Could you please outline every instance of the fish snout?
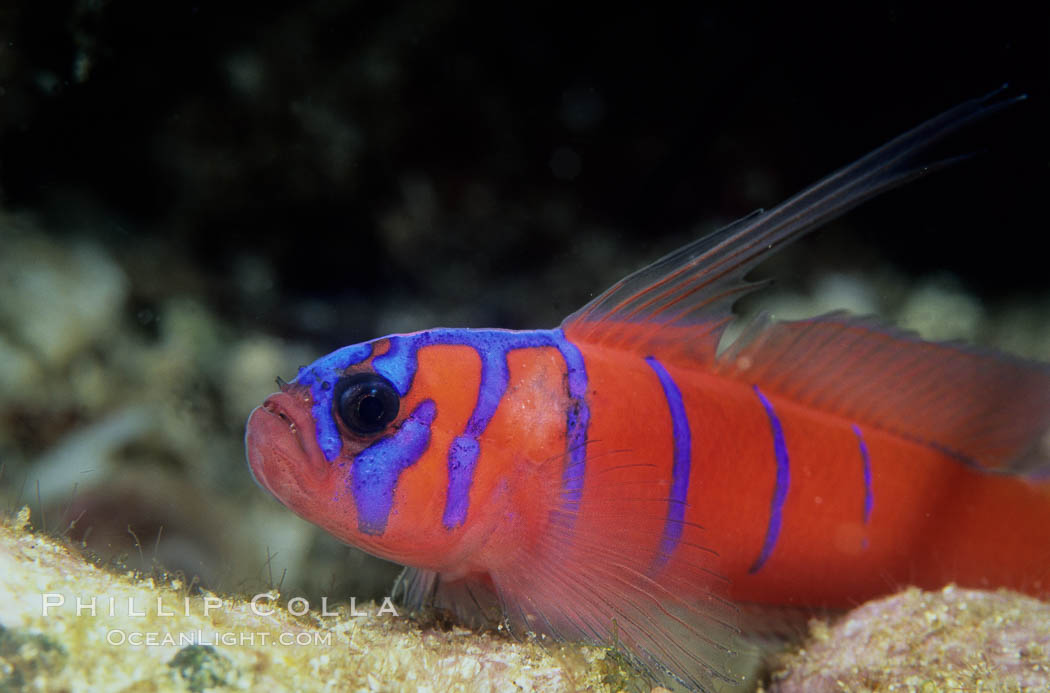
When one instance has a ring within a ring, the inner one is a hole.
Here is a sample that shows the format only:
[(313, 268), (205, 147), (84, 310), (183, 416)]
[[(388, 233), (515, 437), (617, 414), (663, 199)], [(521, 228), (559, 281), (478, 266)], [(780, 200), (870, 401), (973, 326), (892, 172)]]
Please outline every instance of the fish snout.
[(329, 467), (316, 441), (316, 428), (309, 411), (301, 399), (285, 392), (279, 392), (270, 396), (248, 416), (245, 438), (248, 464), (256, 481), (286, 504), (290, 496), (308, 491), (304, 484), (315, 485), (325, 480), (329, 471)]

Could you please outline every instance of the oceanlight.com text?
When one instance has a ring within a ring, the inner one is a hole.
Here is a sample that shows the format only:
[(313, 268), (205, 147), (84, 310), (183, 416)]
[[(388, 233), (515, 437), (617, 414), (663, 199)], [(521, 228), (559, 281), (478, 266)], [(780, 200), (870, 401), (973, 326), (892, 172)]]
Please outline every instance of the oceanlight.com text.
[(175, 633), (150, 631), (136, 631), (120, 629), (110, 629), (106, 636), (106, 642), (113, 646), (151, 647), (172, 646), (181, 648), (192, 645), (217, 645), (229, 647), (242, 646), (252, 647), (276, 644), (287, 646), (332, 646), (332, 632), (283, 632), (276, 634), (264, 631), (256, 632), (214, 631), (187, 631)]

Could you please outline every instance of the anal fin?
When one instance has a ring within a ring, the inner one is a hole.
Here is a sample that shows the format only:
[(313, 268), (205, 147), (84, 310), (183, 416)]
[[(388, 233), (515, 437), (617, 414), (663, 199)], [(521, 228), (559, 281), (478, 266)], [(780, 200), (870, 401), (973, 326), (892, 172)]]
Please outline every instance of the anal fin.
[(434, 571), (410, 567), (406, 567), (398, 579), (393, 591), (393, 596), (410, 609), (419, 610), (434, 609), (451, 613), (459, 624), (479, 629), (496, 627), (503, 621), (503, 608), (491, 582), (487, 575), (477, 575), (451, 580)]
[(593, 441), (588, 454), (588, 487), (582, 503), (577, 510), (552, 509), (546, 527), (507, 564), (491, 574), (510, 629), (546, 634), (558, 640), (583, 641), (619, 649), (638, 666), (663, 682), (677, 681), (694, 690), (717, 690), (724, 683), (739, 684), (751, 673), (738, 668), (749, 660), (740, 654), (751, 647), (739, 637), (736, 608), (726, 597), (729, 582), (718, 572), (721, 559), (702, 527), (682, 520), (681, 535), (673, 556), (660, 555), (659, 530), (666, 523), (670, 489), (666, 480), (639, 477), (637, 468), (645, 464), (626, 460), (631, 451), (602, 451), (600, 441)]
[[(473, 626), (492, 626), (496, 617), (517, 638), (531, 632), (558, 642), (583, 642), (618, 649), (639, 669), (665, 685), (703, 691), (725, 690), (726, 684), (741, 685), (753, 675), (759, 651), (739, 636), (736, 608), (718, 594), (726, 583), (714, 576), (704, 562), (710, 563), (711, 553), (694, 541), (701, 528), (688, 528), (673, 560), (659, 573), (652, 572), (651, 554), (636, 549), (652, 543), (652, 536), (626, 522), (615, 531), (588, 531), (584, 522), (565, 522), (565, 515), (555, 511), (545, 536), (523, 550), (516, 559), (489, 574), (448, 581), (437, 573), (408, 569), (400, 582), (409, 606), (429, 606), (450, 611), (459, 622)], [(646, 513), (645, 507), (637, 507), (635, 513)], [(718, 583), (706, 590), (701, 585)]]

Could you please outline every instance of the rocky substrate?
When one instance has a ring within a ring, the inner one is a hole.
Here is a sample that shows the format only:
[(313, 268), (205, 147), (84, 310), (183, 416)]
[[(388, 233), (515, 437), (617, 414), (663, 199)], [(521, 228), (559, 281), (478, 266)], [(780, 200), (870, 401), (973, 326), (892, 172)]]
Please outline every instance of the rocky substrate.
[(630, 684), (632, 674), (608, 650), (590, 647), (548, 646), (455, 627), (423, 626), (386, 604), (328, 606), (331, 616), (321, 616), (319, 606), (292, 601), (285, 605), (276, 591), (249, 599), (202, 591), (193, 594), (183, 581), (142, 578), (133, 573), (117, 574), (92, 565), (61, 541), (25, 530), (30, 512), (24, 508), (15, 521), (0, 527), (0, 691), (166, 691), (245, 690), (272, 691), (372, 691), (577, 690), (614, 691)]

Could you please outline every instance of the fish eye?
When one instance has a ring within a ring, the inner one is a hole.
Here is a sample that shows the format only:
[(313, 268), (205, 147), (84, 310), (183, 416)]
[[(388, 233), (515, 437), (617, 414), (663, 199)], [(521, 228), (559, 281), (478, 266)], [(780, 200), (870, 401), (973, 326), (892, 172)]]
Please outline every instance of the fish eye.
[(374, 373), (359, 373), (342, 379), (337, 384), (333, 394), (336, 412), (346, 427), (355, 433), (363, 435), (371, 435), (382, 430), (397, 417), (400, 406), (400, 398), (393, 385), (386, 378)]

